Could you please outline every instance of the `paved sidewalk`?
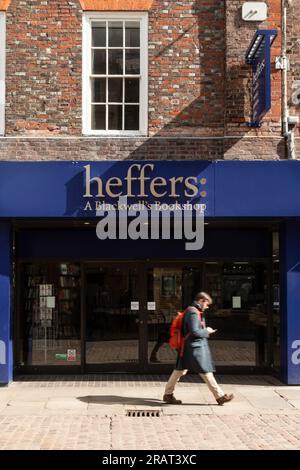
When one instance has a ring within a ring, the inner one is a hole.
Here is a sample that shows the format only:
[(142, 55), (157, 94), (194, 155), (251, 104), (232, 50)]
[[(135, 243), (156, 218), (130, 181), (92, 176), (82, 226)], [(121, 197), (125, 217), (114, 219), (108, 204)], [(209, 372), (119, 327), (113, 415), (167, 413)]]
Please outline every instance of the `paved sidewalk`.
[(270, 376), (219, 376), (218, 380), (226, 391), (235, 393), (235, 400), (222, 406), (217, 405), (205, 384), (199, 382), (197, 376), (189, 375), (176, 388), (176, 397), (183, 400), (183, 405), (166, 405), (161, 400), (167, 376), (107, 375), (89, 375), (91, 376), (64, 377), (60, 376), (22, 377), (9, 386), (0, 388), (0, 450), (9, 449), (94, 449), (118, 450), (143, 449), (181, 450), (192, 449), (300, 449), (300, 387), (289, 387)]

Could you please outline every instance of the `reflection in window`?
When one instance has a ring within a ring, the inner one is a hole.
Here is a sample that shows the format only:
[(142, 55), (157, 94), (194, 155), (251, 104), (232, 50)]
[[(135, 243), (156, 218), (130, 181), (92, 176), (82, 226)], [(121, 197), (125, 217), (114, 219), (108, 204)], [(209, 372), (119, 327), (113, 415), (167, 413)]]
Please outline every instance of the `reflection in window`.
[(20, 365), (69, 365), (80, 364), (81, 360), (80, 325), (80, 265), (75, 263), (26, 263), (21, 265), (21, 277), (22, 291), (20, 325), (21, 339), (21, 350)]
[[(140, 42), (140, 21), (123, 21), (92, 21), (92, 74), (90, 81), (92, 99), (91, 116), (91, 125), (93, 130), (122, 131), (138, 131), (140, 127), (140, 89), (141, 75)], [(116, 106), (117, 102), (121, 105)]]

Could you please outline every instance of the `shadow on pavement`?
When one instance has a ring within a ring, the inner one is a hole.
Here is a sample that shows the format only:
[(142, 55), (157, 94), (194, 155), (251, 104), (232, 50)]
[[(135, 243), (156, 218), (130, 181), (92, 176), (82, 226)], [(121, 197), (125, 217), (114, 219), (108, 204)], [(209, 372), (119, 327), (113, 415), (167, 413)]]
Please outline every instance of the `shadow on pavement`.
[(78, 397), (78, 400), (90, 404), (120, 404), (122, 405), (127, 404), (136, 405), (159, 406), (163, 403), (161, 400), (150, 398), (143, 398), (129, 397), (110, 395), (99, 396), (95, 396), (91, 395), (92, 396), (88, 396)]
[[(124, 405), (129, 404), (127, 405), (140, 406), (151, 406), (155, 407), (160, 406), (175, 406), (173, 405), (169, 405), (158, 399), (148, 398), (127, 397), (121, 396), (110, 395), (98, 396), (94, 396), (92, 395), (90, 396), (77, 397), (77, 399), (84, 403), (93, 404), (97, 404)], [(210, 404), (204, 403), (183, 403), (183, 406), (210, 406)], [(182, 406), (181, 404), (176, 406)]]

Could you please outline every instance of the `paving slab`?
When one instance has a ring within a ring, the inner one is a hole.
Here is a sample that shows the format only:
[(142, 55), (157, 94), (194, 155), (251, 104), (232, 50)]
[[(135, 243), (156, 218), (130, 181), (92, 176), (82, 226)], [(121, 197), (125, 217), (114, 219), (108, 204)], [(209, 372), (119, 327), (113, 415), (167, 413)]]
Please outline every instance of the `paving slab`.
[(1, 403), (0, 401), (0, 415), (2, 411), (5, 410), (5, 409), (7, 405), (7, 403), (3, 402)]
[(38, 409), (42, 409), (45, 407), (46, 403), (46, 401), (45, 400), (41, 400), (29, 401), (19, 399), (17, 400), (10, 400), (7, 404), (6, 406), (9, 407), (18, 408), (20, 409), (28, 407)]
[(168, 405), (162, 408), (164, 416), (173, 415), (171, 416), (180, 415), (208, 415), (213, 414), (213, 412), (212, 407), (208, 405), (196, 406), (183, 406), (185, 405), (178, 406)]
[[(13, 383), (10, 387), (0, 388), (0, 449), (105, 449), (109, 450), (162, 449), (174, 450), (193, 449), (300, 449), (300, 387), (288, 387), (269, 376), (219, 376), (218, 379), (224, 390), (235, 394), (234, 401), (218, 407), (206, 385), (194, 376), (188, 376), (176, 386), (176, 397), (183, 400), (183, 405), (168, 405), (162, 402), (162, 398), (167, 376), (115, 375), (111, 376), (37, 377)], [(159, 416), (126, 417), (127, 410), (161, 411)]]
[(46, 409), (59, 410), (64, 410), (83, 409), (87, 410), (88, 404), (76, 399), (77, 398), (61, 397), (54, 397), (56, 398), (51, 398), (47, 401), (46, 405)]
[(296, 409), (296, 410), (300, 410), (300, 399), (295, 400), (291, 399), (288, 400), (288, 401), (290, 405)]
[(14, 416), (18, 417), (21, 421), (25, 419), (29, 416), (44, 416), (45, 412), (44, 408), (40, 407), (32, 406), (23, 406), (25, 407), (17, 406), (6, 406), (5, 408), (1, 410), (1, 416)]
[(300, 388), (294, 389), (293, 388), (289, 389), (284, 389), (276, 388), (275, 391), (278, 395), (283, 397), (289, 400), (289, 399), (296, 400), (300, 400)]

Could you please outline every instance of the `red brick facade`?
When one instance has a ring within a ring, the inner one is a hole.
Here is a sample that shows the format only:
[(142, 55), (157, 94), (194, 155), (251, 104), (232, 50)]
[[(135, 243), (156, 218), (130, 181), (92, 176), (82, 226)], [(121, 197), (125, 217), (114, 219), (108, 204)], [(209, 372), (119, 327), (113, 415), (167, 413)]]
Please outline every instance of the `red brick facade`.
[(152, 0), (80, 0), (80, 3), (82, 10), (87, 11), (149, 11), (152, 5)]
[[(288, 37), (287, 46), (290, 62), (289, 81), (288, 92), (289, 90), (288, 102), (290, 109), (290, 115), (300, 115), (300, 24), (299, 20), (300, 16), (300, 1), (294, 1), (290, 9), (288, 17)], [(300, 142), (297, 138), (296, 144), (297, 143), (299, 150), (298, 155), (300, 155)], [(298, 125), (297, 133), (298, 137), (300, 134), (300, 128)]]
[(6, 11), (11, 2), (11, 0), (0, 0), (0, 11)]
[(277, 29), (278, 35), (272, 47), (272, 109), (264, 119), (262, 129), (257, 133), (260, 135), (269, 135), (274, 132), (280, 134), (281, 128), (281, 71), (275, 70), (274, 63), (275, 57), (281, 54), (281, 1), (273, 0), (268, 0), (268, 19), (264, 22), (246, 22), (242, 20), (241, 13), (241, 7), (244, 2), (239, 0), (227, 0), (226, 3), (226, 134), (245, 134), (245, 120), (249, 120), (250, 113), (251, 68), (245, 62), (245, 52), (249, 45), (254, 34), (257, 29)]
[(7, 12), (7, 25), (6, 35), (7, 39), (6, 76), (6, 135), (24, 134), (29, 132), (34, 135), (69, 134), (80, 134), (81, 126), (81, 21), (80, 6), (77, 1), (70, 2), (53, 0), (46, 2), (35, 0), (28, 2), (21, 2), (13, 0)]
[[(149, 12), (149, 137), (144, 139), (82, 138), (82, 111), (81, 88), (82, 66), (82, 10), (104, 2), (41, 0), (22, 2), (12, 0), (7, 11), (6, 122), (6, 138), (0, 138), (1, 158), (35, 159), (50, 158), (167, 158), (268, 158), (286, 158), (281, 133), (281, 72), (272, 67), (272, 109), (265, 118), (261, 130), (251, 130), (245, 125), (250, 119), (251, 68), (245, 64), (245, 52), (256, 29), (275, 28), (280, 32), (272, 49), (272, 63), (281, 50), (281, 0), (268, 0), (268, 21), (261, 23), (244, 22), (241, 18), (242, 0), (184, 0), (176, 2), (169, 0), (140, 1), (135, 3), (152, 5)], [(297, 36), (299, 11), (300, 5), (293, 7), (293, 15), (289, 26), (293, 36)], [(293, 50), (293, 60), (299, 71), (299, 44)], [(166, 151), (166, 146), (170, 139), (177, 142)]]

